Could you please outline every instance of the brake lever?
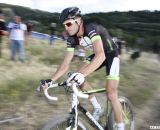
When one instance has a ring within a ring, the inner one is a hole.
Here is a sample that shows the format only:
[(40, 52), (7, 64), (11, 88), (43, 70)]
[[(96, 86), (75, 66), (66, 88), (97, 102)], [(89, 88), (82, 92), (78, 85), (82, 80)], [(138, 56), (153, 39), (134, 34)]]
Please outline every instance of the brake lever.
[(69, 83), (68, 83), (65, 81), (61, 83), (58, 83), (58, 85), (63, 87), (65, 90), (65, 91), (72, 92), (70, 89), (71, 89), (71, 85), (73, 84)]
[(61, 83), (58, 83), (58, 86), (67, 86), (67, 82), (65, 81)]

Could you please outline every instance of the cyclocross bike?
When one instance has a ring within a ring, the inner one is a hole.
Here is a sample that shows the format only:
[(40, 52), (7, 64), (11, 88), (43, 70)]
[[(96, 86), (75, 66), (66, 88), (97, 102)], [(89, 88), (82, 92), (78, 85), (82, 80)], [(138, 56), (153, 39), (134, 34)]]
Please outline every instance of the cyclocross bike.
[[(56, 116), (51, 119), (46, 123), (42, 129), (43, 130), (115, 130), (114, 114), (113, 111), (111, 104), (109, 100), (107, 102), (106, 112), (101, 117), (99, 121), (96, 121), (88, 110), (85, 109), (80, 103), (78, 99), (78, 97), (81, 98), (88, 98), (90, 93), (91, 94), (96, 93), (100, 93), (105, 92), (105, 88), (92, 90), (93, 91), (84, 91), (86, 92), (79, 91), (79, 90), (76, 83), (75, 83), (70, 86), (71, 90), (72, 97), (71, 100), (71, 110), (69, 114), (65, 114), (60, 116)], [(119, 97), (119, 100), (122, 106), (123, 110), (123, 115), (125, 126), (125, 130), (134, 130), (134, 114), (132, 108), (132, 106), (130, 102), (127, 98), (123, 97)], [(48, 100), (58, 100), (58, 98), (56, 97), (50, 96), (47, 89), (59, 87), (63, 87), (67, 90), (68, 86), (65, 81), (62, 83), (50, 84), (48, 88), (44, 89), (44, 93)], [(79, 111), (82, 112), (82, 115), (79, 114)], [(81, 116), (84, 115), (86, 116)], [(104, 127), (105, 124), (105, 129)]]

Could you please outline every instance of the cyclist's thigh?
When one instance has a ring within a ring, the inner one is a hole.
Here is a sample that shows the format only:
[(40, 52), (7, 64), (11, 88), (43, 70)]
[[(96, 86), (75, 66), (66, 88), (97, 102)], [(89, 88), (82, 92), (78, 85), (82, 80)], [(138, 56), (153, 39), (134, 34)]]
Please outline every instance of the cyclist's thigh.
[(105, 62), (106, 70), (107, 80), (119, 80), (119, 74), (120, 60), (118, 56), (116, 51), (112, 51), (114, 52), (108, 53), (106, 54), (106, 58)]

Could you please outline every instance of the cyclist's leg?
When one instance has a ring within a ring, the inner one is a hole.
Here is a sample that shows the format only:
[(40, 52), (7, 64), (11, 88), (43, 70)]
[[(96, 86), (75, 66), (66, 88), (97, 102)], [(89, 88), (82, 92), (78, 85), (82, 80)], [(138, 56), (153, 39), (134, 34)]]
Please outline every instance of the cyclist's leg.
[[(101, 109), (101, 107), (96, 98), (94, 94), (90, 94), (92, 95), (89, 95), (89, 100), (93, 106), (95, 110), (97, 108)], [(84, 83), (84, 84), (80, 86), (81, 90), (84, 91), (92, 90), (93, 89), (89, 83), (87, 82)]]
[[(118, 85), (118, 81), (114, 80), (107, 80), (106, 86), (108, 99), (111, 101), (112, 106), (114, 113), (116, 122), (118, 126), (120, 126), (124, 127), (122, 115), (122, 108), (120, 103), (118, 99), (118, 89), (117, 91)], [(117, 129), (120, 130), (124, 130), (124, 128), (122, 129)]]
[[(90, 94), (92, 95), (89, 95), (89, 100), (92, 105), (94, 109), (93, 108), (92, 116), (98, 121), (100, 117), (103, 113), (102, 107), (101, 106), (97, 100), (96, 96), (94, 94)], [(94, 89), (88, 84), (90, 83), (86, 82), (84, 84), (80, 86), (81, 90), (85, 91)]]
[(124, 130), (124, 125), (122, 115), (122, 108), (120, 103), (118, 99), (118, 93), (119, 77), (119, 59), (116, 54), (116, 52), (114, 55), (114, 52), (110, 54), (107, 54), (106, 65), (106, 71), (108, 72), (106, 84), (106, 93), (108, 98), (111, 102), (115, 116), (115, 118), (117, 125), (117, 130)]
[[(101, 115), (103, 111), (102, 112), (102, 107), (101, 106), (98, 102), (97, 99), (94, 94), (90, 94), (92, 95), (89, 95), (89, 100), (93, 106), (94, 110), (93, 111), (93, 117), (97, 120), (99, 120), (99, 118)], [(80, 86), (81, 90), (85, 91), (86, 90), (92, 90), (93, 89), (89, 83), (87, 82), (86, 82)], [(85, 61), (84, 60), (85, 64), (80, 68), (81, 70), (84, 66), (84, 68), (89, 64), (92, 59), (93, 59), (94, 55), (90, 55), (92, 56), (87, 57)]]

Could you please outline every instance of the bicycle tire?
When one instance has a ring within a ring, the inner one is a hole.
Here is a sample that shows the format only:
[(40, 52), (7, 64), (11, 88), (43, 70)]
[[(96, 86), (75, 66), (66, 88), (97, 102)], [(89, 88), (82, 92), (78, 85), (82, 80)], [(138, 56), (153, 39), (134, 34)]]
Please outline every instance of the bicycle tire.
[[(66, 114), (53, 118), (46, 123), (42, 129), (43, 130), (66, 130), (67, 122), (67, 121), (70, 116), (69, 114)], [(77, 130), (89, 130), (87, 124), (79, 118), (78, 119), (78, 126)]]
[[(119, 96), (119, 100), (122, 106), (123, 112), (123, 117), (125, 125), (125, 130), (134, 130), (135, 125), (134, 116), (133, 108), (131, 102), (125, 97), (121, 96), (120, 98)], [(109, 130), (115, 130), (115, 126), (114, 115), (113, 109), (112, 109), (108, 120), (108, 124)]]

